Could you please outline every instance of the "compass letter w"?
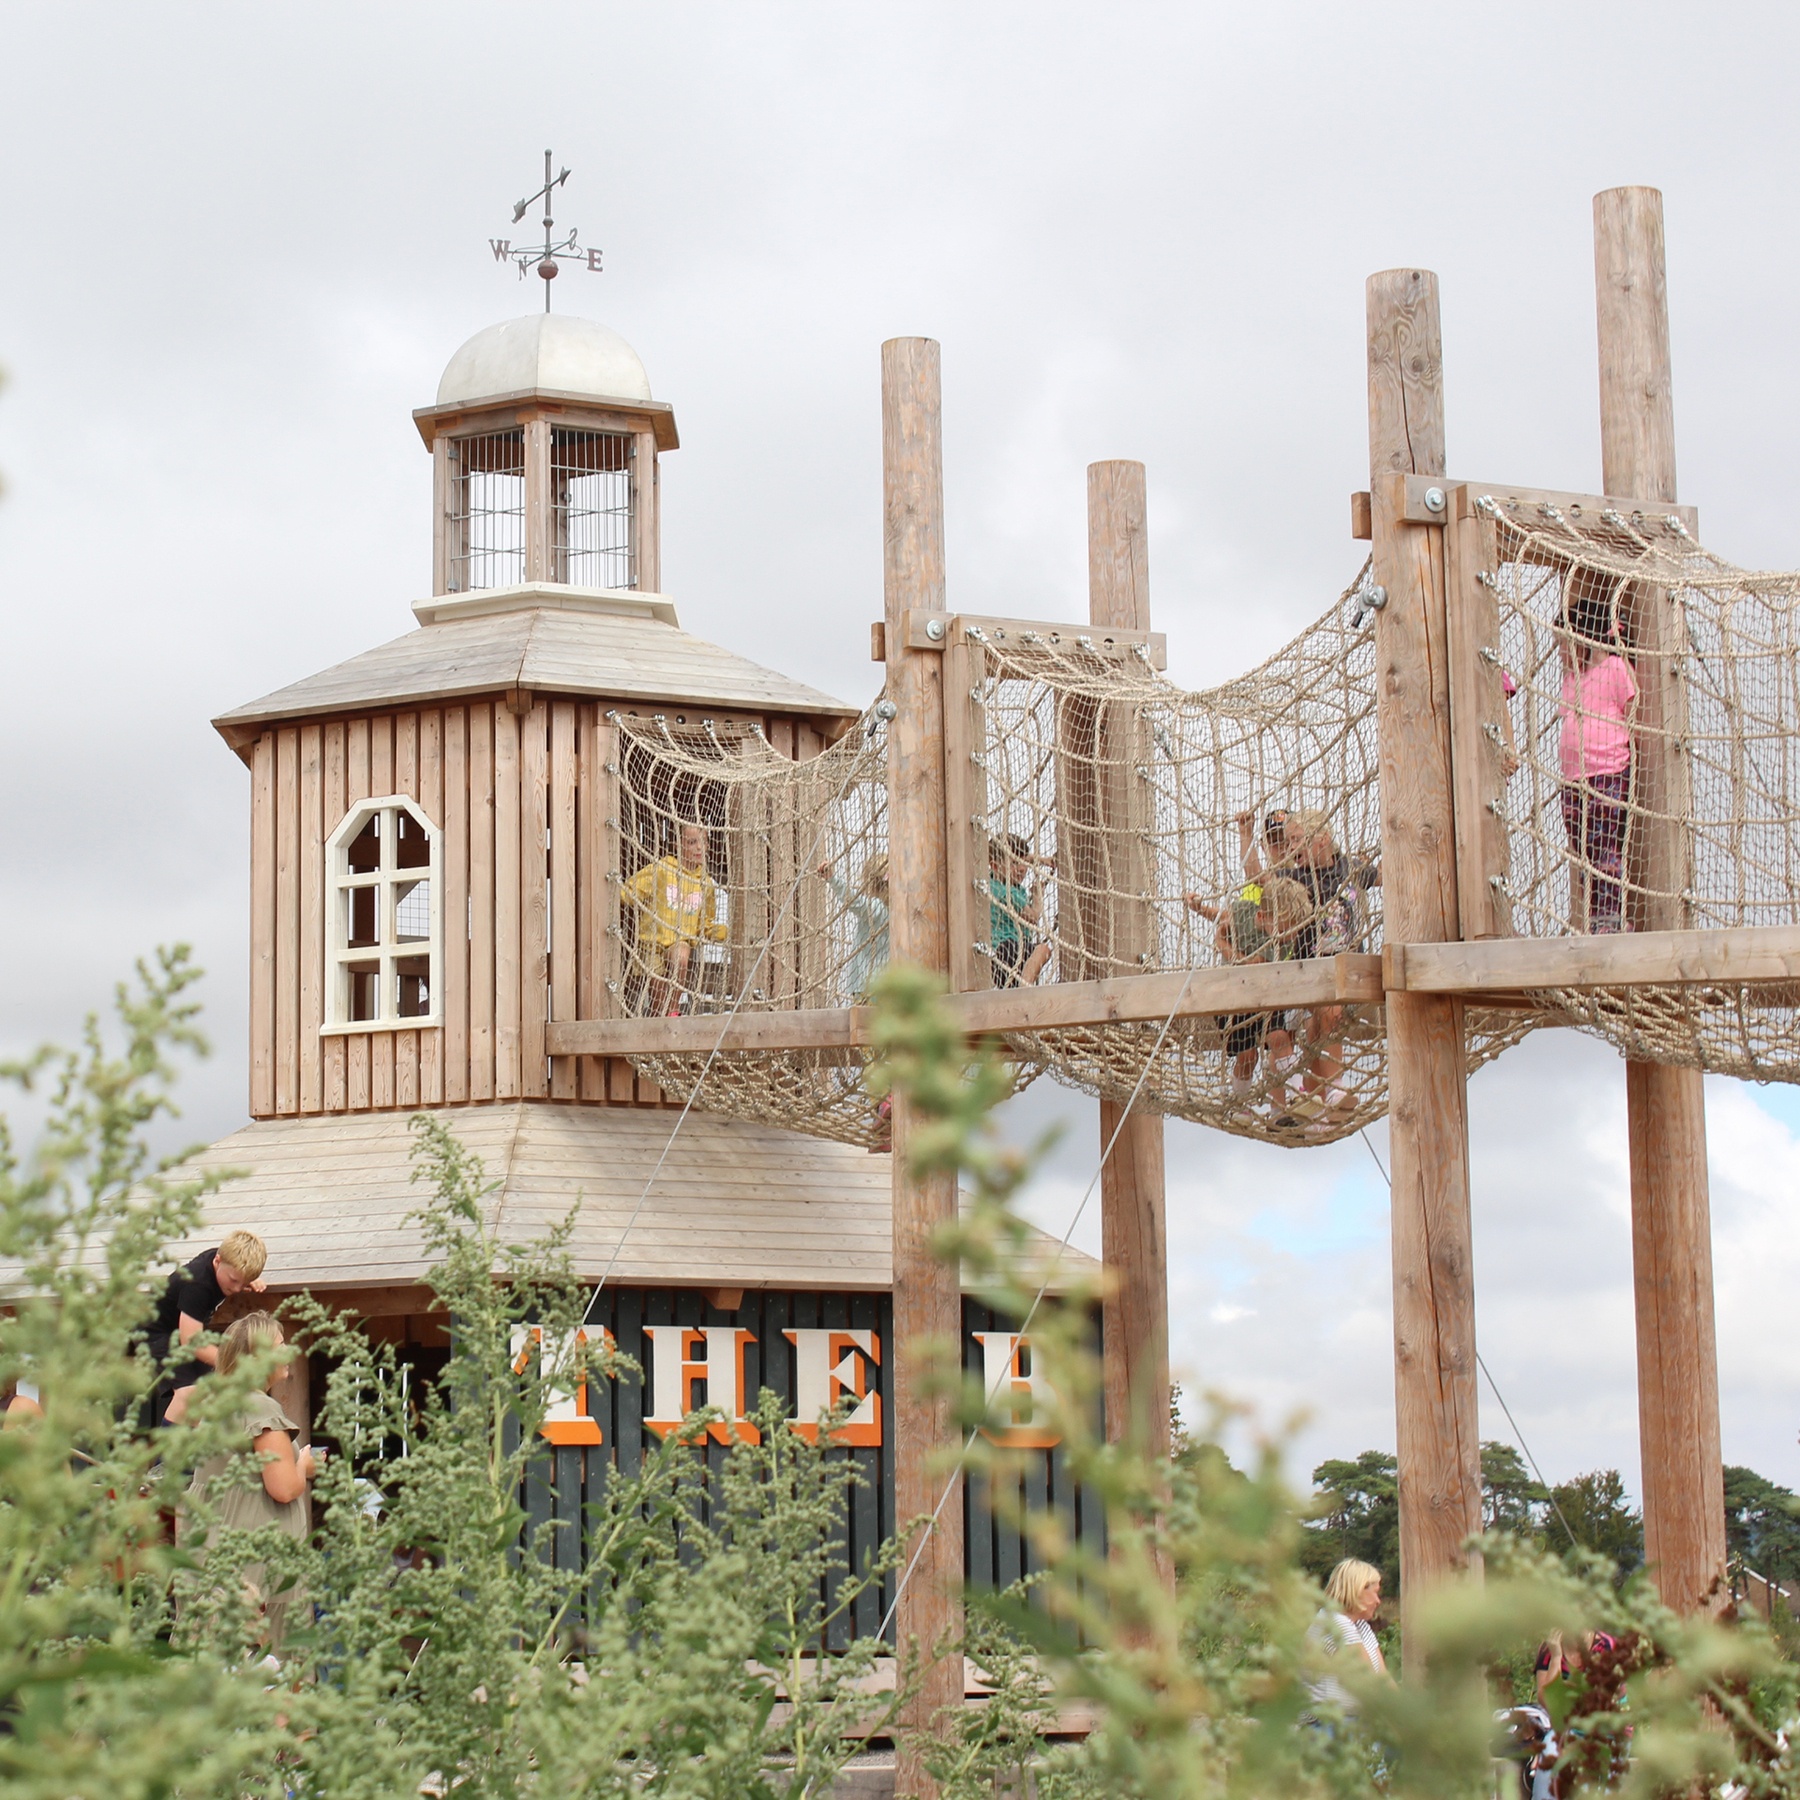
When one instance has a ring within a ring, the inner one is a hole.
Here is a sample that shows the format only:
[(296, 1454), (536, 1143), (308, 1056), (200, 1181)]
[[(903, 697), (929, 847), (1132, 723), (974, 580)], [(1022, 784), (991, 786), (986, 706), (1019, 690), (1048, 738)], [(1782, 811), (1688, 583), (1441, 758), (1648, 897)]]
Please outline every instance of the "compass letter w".
[(510, 240), (497, 240), (490, 240), (490, 245), (496, 261), (505, 260), (509, 257), (511, 250)]

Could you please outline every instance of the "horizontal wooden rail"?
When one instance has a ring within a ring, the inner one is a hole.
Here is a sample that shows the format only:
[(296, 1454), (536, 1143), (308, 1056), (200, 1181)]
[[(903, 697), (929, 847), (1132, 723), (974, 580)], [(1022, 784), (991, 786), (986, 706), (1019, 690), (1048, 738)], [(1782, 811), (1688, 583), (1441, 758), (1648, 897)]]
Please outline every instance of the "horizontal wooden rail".
[(1379, 956), (1346, 954), (1294, 962), (1211, 966), (1087, 982), (998, 989), (954, 996), (968, 1030), (975, 1032), (1027, 1031), (1123, 1023), (1161, 1023), (1164, 1019), (1352, 1001), (1380, 1002), (1383, 996)]
[[(1386, 946), (1381, 956), (1349, 954), (1296, 962), (1211, 966), (1095, 981), (969, 992), (949, 996), (969, 1034), (1050, 1031), (1342, 1002), (1380, 1003), (1386, 990), (1464, 994), (1502, 1006), (1530, 989), (1800, 982), (1800, 925)], [(874, 1010), (868, 1007), (702, 1014), (679, 1018), (554, 1021), (547, 1025), (547, 1048), (552, 1056), (815, 1050), (851, 1053), (871, 1046)]]
[(1719, 983), (1730, 984), (1790, 981), (1800, 977), (1800, 926), (1779, 926), (1437, 943), (1388, 945), (1383, 952), (1385, 986), (1412, 992), (1515, 992), (1537, 988), (1580, 988)]
[[(1347, 954), (1295, 962), (1213, 966), (1094, 981), (963, 993), (949, 997), (970, 1034), (1061, 1029), (1122, 1023), (1160, 1023), (1167, 1018), (1382, 999), (1380, 957)], [(573, 1020), (547, 1024), (547, 1044), (550, 1055), (708, 1054), (713, 1051), (847, 1050), (870, 1045), (874, 1010), (855, 1008), (701, 1014), (672, 1019)]]
[(873, 1015), (871, 1007), (699, 1014), (676, 1018), (633, 1018), (550, 1022), (547, 1026), (547, 1047), (549, 1055), (707, 1055), (716, 1048), (722, 1051), (848, 1050), (869, 1044)]

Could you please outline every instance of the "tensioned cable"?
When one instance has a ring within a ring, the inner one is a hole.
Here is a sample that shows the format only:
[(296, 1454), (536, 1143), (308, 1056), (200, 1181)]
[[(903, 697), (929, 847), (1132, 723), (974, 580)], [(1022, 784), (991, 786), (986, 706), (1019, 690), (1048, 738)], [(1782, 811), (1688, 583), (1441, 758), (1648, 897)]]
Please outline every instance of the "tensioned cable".
[[(1120, 1135), (1179, 1012), (1194, 971), (1190, 965), (1134, 1087), (1105, 1146), (1094, 1173), (1079, 1202), (1017, 1333), (1023, 1338), (1037, 1312)], [(945, 1507), (965, 1468), (966, 1460), (982, 1427), (978, 1426), (969, 1431), (943, 1490), (874, 1636), (884, 1637)], [(1008, 1377), (1003, 1371), (987, 1394), (983, 1411), (992, 1407), (998, 1392)]]
[[(1477, 1347), (1476, 1360), (1506, 1418), (1540, 1485), (1544, 1489), (1548, 1502), (1569, 1538), (1572, 1547), (1579, 1547), (1579, 1542), (1562, 1511), (1504, 1397)], [(1392, 1194), (1392, 1179), (1369, 1139), (1365, 1128), (1358, 1133)]]
[[(683, 1106), (602, 1273), (584, 1315), (583, 1324), (591, 1323), (594, 1309), (653, 1188), (721, 1050), (730, 1027), (776, 939), (785, 915), (829, 832), (832, 808), (842, 801), (856, 774), (856, 761), (853, 757), (831, 805), (821, 811), (822, 822), (808, 853), (797, 865), (795, 877), (782, 899), (752, 965), (722, 1019), (719, 1034)], [(865, 743), (888, 719), (879, 709), (888, 702), (877, 703), (864, 730)]]
[[(773, 942), (803, 878), (829, 831), (829, 812), (786, 892), (758, 952), (757, 958), (722, 1021), (721, 1030), (643, 1188), (590, 1299), (583, 1323), (591, 1322), (592, 1313), (718, 1055), (731, 1025)], [(1022, 1337), (1037, 1313), (1122, 1131), (1181, 1008), (1194, 971), (1190, 966), (1144, 1063), (1132, 1091), (1018, 1331)], [(875, 1635), (884, 1637), (962, 1471), (980, 1428), (968, 1434), (947, 1482)], [(841, 801), (855, 775), (853, 764), (833, 801)], [(1000, 1376), (985, 1399), (990, 1408), (1006, 1377)], [(879, 713), (865, 730), (871, 736), (880, 722)]]

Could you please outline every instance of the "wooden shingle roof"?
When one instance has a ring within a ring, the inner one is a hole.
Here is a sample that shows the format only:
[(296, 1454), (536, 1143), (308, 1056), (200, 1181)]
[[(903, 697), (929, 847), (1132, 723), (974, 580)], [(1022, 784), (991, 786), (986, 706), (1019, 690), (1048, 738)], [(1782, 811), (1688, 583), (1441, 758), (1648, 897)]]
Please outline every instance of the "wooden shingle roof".
[(859, 709), (680, 629), (668, 604), (653, 597), (582, 606), (567, 589), (559, 596), (547, 587), (504, 608), (465, 614), (455, 602), (419, 608), (431, 623), (219, 716), (213, 724), (233, 741), (245, 726), (518, 689), (600, 696), (622, 700), (851, 719)]
[[(889, 1156), (696, 1111), (689, 1116), (646, 1198), (643, 1190), (670, 1137), (676, 1115), (650, 1109), (515, 1102), (448, 1108), (436, 1113), (481, 1160), (493, 1188), (488, 1219), (504, 1243), (539, 1238), (580, 1202), (570, 1253), (578, 1276), (629, 1285), (885, 1290), (892, 1284)], [(185, 1259), (238, 1225), (258, 1232), (268, 1246), (270, 1288), (356, 1289), (417, 1283), (428, 1266), (417, 1226), (407, 1223), (425, 1197), (411, 1177), (415, 1135), (404, 1112), (382, 1112), (258, 1120), (200, 1153), (178, 1173), (231, 1168), (244, 1172), (207, 1200), (203, 1227), (171, 1252)], [(1089, 1258), (1070, 1250), (1068, 1268), (1091, 1267)]]

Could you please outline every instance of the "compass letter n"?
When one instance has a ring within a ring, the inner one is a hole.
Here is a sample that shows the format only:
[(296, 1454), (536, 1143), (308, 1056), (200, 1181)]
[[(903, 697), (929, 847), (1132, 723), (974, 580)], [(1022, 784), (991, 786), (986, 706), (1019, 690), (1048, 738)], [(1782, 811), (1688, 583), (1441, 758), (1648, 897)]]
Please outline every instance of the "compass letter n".
[(490, 245), (496, 261), (505, 260), (509, 257), (511, 250), (510, 240), (490, 240)]

